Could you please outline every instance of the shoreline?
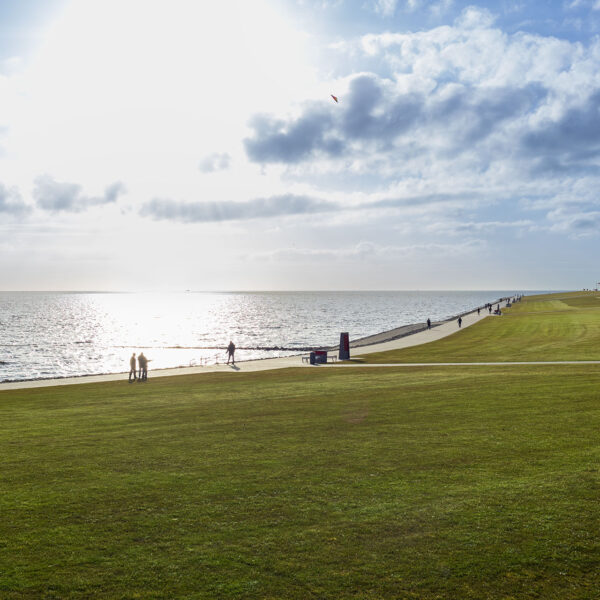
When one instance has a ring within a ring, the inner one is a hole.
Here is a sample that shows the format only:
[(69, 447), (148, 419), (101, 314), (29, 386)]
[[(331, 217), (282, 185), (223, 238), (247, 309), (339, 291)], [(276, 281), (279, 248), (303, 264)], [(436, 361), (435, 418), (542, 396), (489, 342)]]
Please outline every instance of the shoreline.
[[(458, 331), (449, 325), (455, 322), (458, 317), (463, 317), (463, 329), (491, 315), (487, 313), (478, 315), (476, 310), (484, 308), (481, 306), (441, 321), (433, 322), (431, 329), (427, 329), (426, 323), (409, 324), (376, 334), (351, 341), (350, 348), (358, 351), (355, 355), (367, 354), (417, 345), (430, 342)], [(232, 366), (224, 363), (201, 366), (178, 366), (150, 371), (150, 378), (217, 372), (250, 372), (295, 367), (305, 368), (311, 366), (297, 359), (307, 351), (300, 350), (297, 354), (286, 357), (265, 358), (242, 361)], [(8, 381), (0, 382), (0, 392), (6, 390), (21, 389), (127, 380), (128, 370), (123, 372)], [(489, 303), (493, 305), (504, 301), (508, 298), (503, 298)], [(324, 348), (330, 351), (336, 351), (338, 346)]]
[[(389, 342), (427, 330), (426, 322), (404, 325), (393, 329), (363, 337), (350, 342), (350, 348), (361, 348), (375, 344)], [(432, 329), (439, 326), (456, 320), (459, 318), (475, 312), (479, 309), (484, 310), (484, 305), (471, 309), (439, 321), (432, 321), (431, 325)], [(505, 297), (488, 303), (494, 305), (506, 301), (510, 297)]]

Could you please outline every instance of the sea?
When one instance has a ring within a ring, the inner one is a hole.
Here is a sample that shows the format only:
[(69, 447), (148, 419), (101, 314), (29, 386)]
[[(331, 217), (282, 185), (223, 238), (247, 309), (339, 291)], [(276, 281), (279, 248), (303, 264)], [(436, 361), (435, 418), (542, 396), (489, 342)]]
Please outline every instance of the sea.
[(228, 292), (134, 293), (59, 292), (0, 292), (0, 382), (53, 378), (124, 372), (129, 369), (129, 358), (133, 352), (143, 352), (150, 361), (149, 370), (155, 369), (220, 363), (226, 360), (225, 348), (231, 339), (236, 345), (236, 361), (260, 359), (293, 355), (315, 348), (333, 346), (339, 343), (340, 332), (349, 332), (351, 341), (409, 324), (442, 320), (501, 298), (518, 294), (521, 290), (498, 290), (494, 291), (462, 291)]

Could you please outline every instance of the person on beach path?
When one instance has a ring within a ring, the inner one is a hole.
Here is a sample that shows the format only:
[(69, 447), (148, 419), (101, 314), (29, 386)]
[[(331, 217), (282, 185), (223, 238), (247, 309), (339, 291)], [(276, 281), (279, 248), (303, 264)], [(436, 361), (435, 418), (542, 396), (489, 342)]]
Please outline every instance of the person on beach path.
[(148, 360), (142, 352), (138, 357), (139, 371), (139, 377), (138, 381), (147, 381), (147, 370)]
[(427, 328), (428, 330), (431, 329), (431, 321), (429, 317), (427, 320)]
[(458, 322), (458, 327), (461, 328), (462, 324), (462, 319), (459, 315)]
[(492, 308), (490, 304), (488, 308), (489, 308), (489, 314), (491, 314), (492, 310)]
[(232, 364), (235, 365), (234, 353), (235, 351), (235, 344), (230, 340), (229, 344), (227, 348), (228, 357), (227, 364), (229, 364), (230, 359), (232, 360)]
[(480, 308), (478, 308), (477, 311), (478, 317), (480, 314)]
[(129, 383), (131, 383), (132, 379), (132, 373), (133, 375), (133, 380), (137, 380), (136, 367), (136, 355), (137, 354), (133, 353), (130, 359)]

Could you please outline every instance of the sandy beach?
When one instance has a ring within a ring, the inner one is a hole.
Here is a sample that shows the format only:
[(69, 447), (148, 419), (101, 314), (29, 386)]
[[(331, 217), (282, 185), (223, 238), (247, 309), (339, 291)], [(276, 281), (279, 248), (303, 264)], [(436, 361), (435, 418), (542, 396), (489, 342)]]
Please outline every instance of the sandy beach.
[[(366, 354), (409, 347), (431, 342), (460, 331), (455, 318), (439, 323), (434, 323), (431, 329), (423, 329), (423, 324), (409, 325), (351, 342), (351, 357), (357, 357)], [(233, 365), (222, 364), (164, 369), (149, 371), (149, 378), (218, 372), (239, 373), (296, 367), (307, 368), (334, 368), (338, 366), (348, 366), (355, 363), (330, 363), (326, 365), (314, 366), (302, 361), (300, 354), (288, 357), (246, 361), (241, 361)], [(0, 391), (5, 390), (94, 383), (123, 380), (127, 380), (128, 372), (109, 374), (0, 383)], [(469, 327), (480, 320), (489, 316), (487, 311), (482, 310), (479, 316), (476, 310), (462, 315), (462, 328)]]

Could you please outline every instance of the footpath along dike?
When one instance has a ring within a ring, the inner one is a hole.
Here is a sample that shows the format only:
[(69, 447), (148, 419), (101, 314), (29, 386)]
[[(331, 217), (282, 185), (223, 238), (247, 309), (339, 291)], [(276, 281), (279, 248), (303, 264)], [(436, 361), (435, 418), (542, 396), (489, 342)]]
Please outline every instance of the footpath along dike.
[[(420, 332), (427, 331), (427, 325), (424, 321), (423, 323), (409, 324), (383, 332), (354, 340), (350, 339), (350, 348), (360, 348), (377, 344), (394, 341)], [(440, 321), (432, 321), (431, 328), (438, 327), (444, 324), (456, 321), (459, 317), (463, 318), (468, 315), (475, 313), (478, 309), (483, 311), (486, 306), (482, 305), (455, 315)], [(504, 297), (490, 303), (492, 306), (503, 303), (513, 297)], [(335, 351), (337, 346), (322, 348), (328, 351)]]

